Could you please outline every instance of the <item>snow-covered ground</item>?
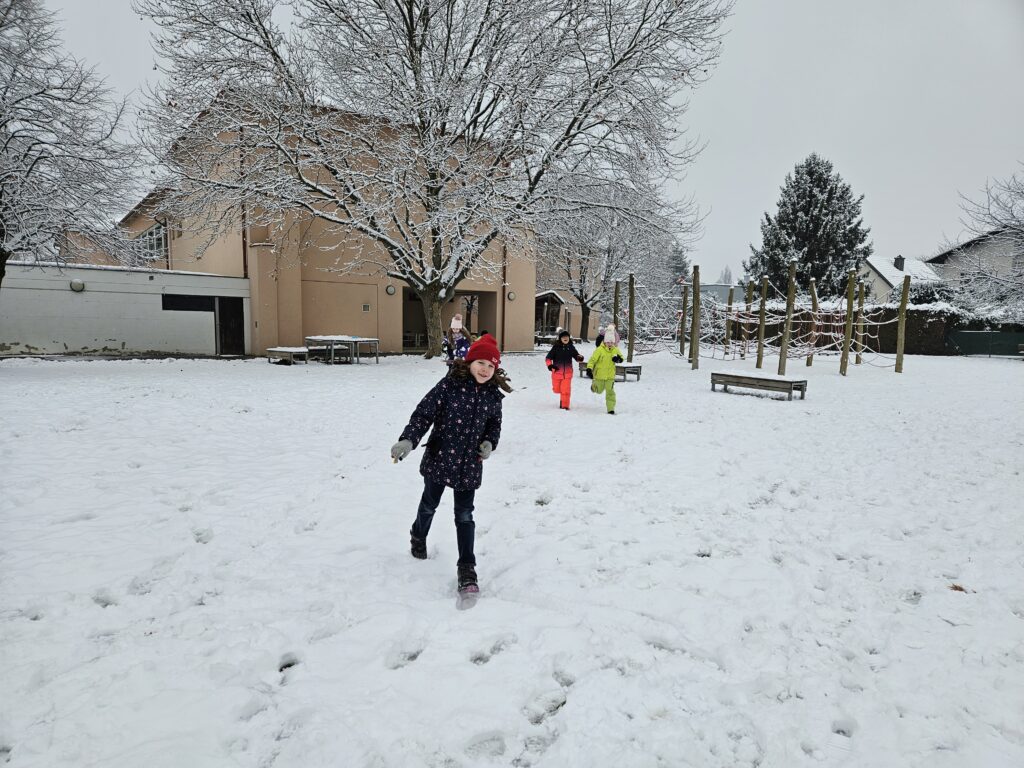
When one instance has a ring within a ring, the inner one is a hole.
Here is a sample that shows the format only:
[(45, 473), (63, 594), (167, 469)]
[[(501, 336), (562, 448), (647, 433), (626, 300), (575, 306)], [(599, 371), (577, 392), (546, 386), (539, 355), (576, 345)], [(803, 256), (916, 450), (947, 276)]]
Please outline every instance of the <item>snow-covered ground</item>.
[(419, 398), (440, 377), (441, 363), (410, 358), (383, 358), (379, 366), (271, 366), (262, 361), (4, 361), (0, 366), (0, 761), (15, 767), (64, 768), (534, 766), (899, 766), (1017, 768), (1024, 764), (1024, 446), (1024, 365), (1014, 360), (908, 358), (905, 374), (862, 365), (842, 379), (834, 361), (791, 362), (789, 374), (810, 375), (807, 401), (710, 391), (709, 370), (754, 366), (704, 360), (698, 373), (665, 353), (645, 359), (642, 381), (618, 384), (619, 412), (613, 418), (578, 378), (572, 411), (559, 411), (540, 355), (506, 357), (516, 391), (505, 400), (502, 442), (486, 465), (476, 513), (482, 600), (470, 611), (455, 610), (455, 533), (448, 494), (435, 521), (425, 563), (408, 556), (407, 533), (421, 489), (417, 458), (394, 466), (387, 453)]

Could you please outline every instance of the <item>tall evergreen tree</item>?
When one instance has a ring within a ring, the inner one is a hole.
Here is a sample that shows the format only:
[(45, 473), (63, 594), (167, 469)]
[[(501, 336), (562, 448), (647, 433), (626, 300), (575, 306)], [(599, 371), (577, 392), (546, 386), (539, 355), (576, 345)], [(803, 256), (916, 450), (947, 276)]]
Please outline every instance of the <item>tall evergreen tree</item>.
[(668, 287), (668, 293), (677, 295), (681, 294), (682, 284), (690, 278), (691, 266), (686, 245), (678, 240), (673, 240), (667, 255), (667, 267), (669, 274), (670, 285)]
[(762, 248), (751, 247), (752, 257), (743, 264), (745, 271), (754, 278), (765, 275), (777, 286), (782, 287), (788, 279), (788, 265), (791, 259), (797, 259), (797, 281), (804, 288), (813, 277), (820, 295), (838, 295), (844, 293), (848, 270), (860, 268), (862, 263), (874, 250), (868, 239), (870, 229), (863, 226), (861, 211), (863, 196), (855, 198), (850, 187), (833, 168), (832, 163), (813, 152), (806, 160), (796, 166), (793, 173), (786, 175), (775, 218), (766, 213), (761, 225)]

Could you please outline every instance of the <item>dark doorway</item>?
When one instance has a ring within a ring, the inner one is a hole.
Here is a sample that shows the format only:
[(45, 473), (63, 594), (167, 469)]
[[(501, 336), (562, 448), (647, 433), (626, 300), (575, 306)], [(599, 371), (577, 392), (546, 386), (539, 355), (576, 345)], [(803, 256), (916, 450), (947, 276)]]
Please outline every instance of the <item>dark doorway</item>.
[(216, 314), (218, 349), (218, 355), (245, 355), (245, 339), (243, 305), (242, 297), (217, 297), (217, 309)]

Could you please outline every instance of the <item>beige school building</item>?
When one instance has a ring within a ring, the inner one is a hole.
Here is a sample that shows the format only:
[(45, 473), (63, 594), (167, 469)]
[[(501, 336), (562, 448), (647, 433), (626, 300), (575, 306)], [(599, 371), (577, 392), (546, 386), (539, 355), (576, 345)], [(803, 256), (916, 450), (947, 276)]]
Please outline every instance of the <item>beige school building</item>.
[[(421, 301), (405, 284), (382, 275), (357, 274), (345, 268), (379, 246), (356, 233), (329, 236), (316, 233), (317, 221), (293, 229), (302, 232), (302, 244), (297, 236), (282, 238), (265, 227), (241, 226), (208, 243), (187, 227), (159, 221), (160, 192), (153, 192), (124, 217), (120, 225), (132, 233), (138, 245), (139, 265), (154, 269), (217, 275), (247, 280), (250, 295), (244, 307), (217, 303), (217, 325), (239, 324), (244, 327), (244, 349), (238, 349), (238, 340), (225, 340), (217, 346), (221, 353), (262, 355), (271, 346), (302, 346), (305, 336), (338, 334), (379, 338), (381, 353), (416, 352), (426, 350), (427, 330)], [(535, 276), (535, 263), (498, 241), (484, 253), (490, 280), (463, 280), (443, 310), (442, 324), (445, 329), (454, 313), (461, 313), (474, 335), (486, 330), (494, 336), (503, 351), (524, 351), (533, 349)], [(86, 258), (90, 263), (115, 264), (109, 257), (92, 255)], [(380, 252), (374, 260), (382, 262), (388, 258)], [(238, 318), (225, 316), (237, 312)]]

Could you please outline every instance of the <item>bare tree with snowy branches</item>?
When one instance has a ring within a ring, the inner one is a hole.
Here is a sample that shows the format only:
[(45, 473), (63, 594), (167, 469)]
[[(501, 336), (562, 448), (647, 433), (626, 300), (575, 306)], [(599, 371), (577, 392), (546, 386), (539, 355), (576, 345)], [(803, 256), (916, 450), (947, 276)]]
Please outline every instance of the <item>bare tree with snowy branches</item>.
[(640, 282), (657, 292), (671, 291), (673, 281), (671, 260), (677, 248), (695, 237), (699, 226), (696, 208), (691, 202), (672, 205), (664, 201), (654, 183), (628, 184), (609, 182), (603, 195), (593, 198), (591, 206), (570, 216), (558, 210), (550, 217), (539, 217), (536, 231), (539, 256), (538, 280), (543, 288), (566, 291), (575, 297), (581, 308), (581, 337), (586, 340), (591, 313), (600, 308), (610, 309), (615, 282), (632, 272)]
[(1021, 171), (1005, 180), (987, 182), (981, 201), (965, 198), (963, 204), (968, 229), (985, 242), (966, 252), (958, 263), (958, 275), (954, 284), (955, 300), (967, 308), (1000, 314), (1005, 318), (1017, 322), (1024, 322), (1024, 163)]
[(136, 152), (117, 138), (125, 113), (125, 103), (115, 100), (96, 73), (63, 51), (54, 15), (45, 9), (42, 0), (0, 0), (0, 283), (10, 259), (63, 260), (72, 252), (93, 248), (116, 251), (112, 219), (132, 197)]
[[(167, 78), (148, 100), (146, 131), (148, 147), (167, 166), (174, 191), (163, 202), (168, 216), (202, 222), (211, 233), (244, 221), (266, 227), (277, 243), (294, 236), (321, 249), (345, 249), (336, 269), (382, 273), (407, 284), (423, 302), (431, 354), (441, 347), (440, 312), (458, 283), (469, 276), (500, 283), (503, 256), (509, 243), (526, 252), (535, 215), (557, 207), (569, 211), (587, 206), (610, 168), (674, 167), (689, 157), (690, 148), (670, 150), (681, 135), (682, 92), (704, 79), (718, 54), (720, 26), (730, 4), (724, 0), (383, 0), (134, 0), (135, 9), (153, 19), (161, 31), (155, 43)], [(293, 11), (290, 28), (281, 26), (285, 5)], [(572, 189), (558, 182), (570, 176), (576, 181)]]

